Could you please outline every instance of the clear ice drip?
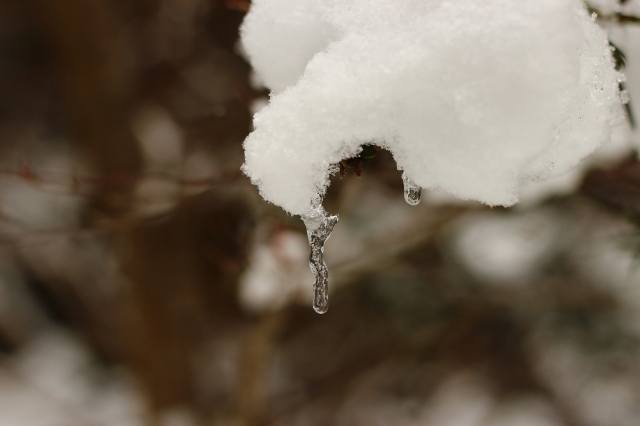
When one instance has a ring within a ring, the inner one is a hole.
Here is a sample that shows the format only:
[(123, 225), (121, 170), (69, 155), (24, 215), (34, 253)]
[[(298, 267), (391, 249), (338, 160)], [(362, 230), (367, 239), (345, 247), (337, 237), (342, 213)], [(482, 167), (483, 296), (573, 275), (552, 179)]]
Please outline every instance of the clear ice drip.
[(402, 173), (402, 178), (404, 186), (404, 197), (406, 202), (411, 205), (414, 206), (420, 203), (421, 197), (421, 188), (411, 181), (406, 175), (406, 173)]
[(320, 314), (326, 313), (328, 309), (328, 269), (323, 257), (324, 246), (331, 234), (335, 225), (338, 221), (339, 215), (329, 216), (321, 207), (312, 214), (303, 218), (306, 226), (311, 249), (309, 259), (310, 268), (315, 277), (315, 282), (313, 287), (314, 293), (313, 307), (316, 312)]

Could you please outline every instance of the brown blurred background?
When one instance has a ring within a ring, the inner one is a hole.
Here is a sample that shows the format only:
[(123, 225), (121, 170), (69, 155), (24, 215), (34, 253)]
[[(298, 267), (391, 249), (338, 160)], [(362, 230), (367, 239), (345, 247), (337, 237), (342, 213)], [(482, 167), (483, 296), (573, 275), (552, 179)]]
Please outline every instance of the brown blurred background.
[(238, 28), (250, 4), (245, 0), (0, 0), (0, 426), (143, 425), (173, 426), (228, 425), (632, 426), (640, 424), (640, 232), (640, 167), (631, 148), (633, 132), (621, 128), (617, 147), (563, 183), (533, 191), (517, 209), (492, 209), (431, 194), (416, 208), (403, 203), (401, 178), (388, 152), (362, 163), (362, 176), (334, 177), (324, 207), (342, 216), (326, 249), (332, 290), (329, 313), (317, 316), (311, 308), (311, 286), (306, 235), (301, 221), (264, 202), (239, 170), (243, 160), (242, 142), (251, 129), (251, 114), (268, 102), (268, 92), (251, 71), (238, 43)]

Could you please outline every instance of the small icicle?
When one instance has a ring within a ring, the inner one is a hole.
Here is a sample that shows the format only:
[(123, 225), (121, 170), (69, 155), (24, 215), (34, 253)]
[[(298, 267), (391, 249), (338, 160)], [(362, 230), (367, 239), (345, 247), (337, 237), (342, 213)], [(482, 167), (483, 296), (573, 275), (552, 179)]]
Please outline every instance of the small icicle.
[(404, 197), (406, 202), (411, 205), (414, 206), (420, 203), (421, 197), (421, 188), (414, 183), (407, 177), (408, 176), (403, 171), (402, 178), (404, 185)]
[(328, 269), (323, 257), (324, 246), (331, 234), (335, 225), (338, 221), (339, 215), (330, 216), (320, 207), (313, 210), (311, 214), (302, 218), (306, 226), (311, 249), (309, 259), (310, 268), (315, 277), (315, 282), (313, 287), (314, 293), (313, 307), (316, 312), (320, 314), (326, 313), (328, 309)]

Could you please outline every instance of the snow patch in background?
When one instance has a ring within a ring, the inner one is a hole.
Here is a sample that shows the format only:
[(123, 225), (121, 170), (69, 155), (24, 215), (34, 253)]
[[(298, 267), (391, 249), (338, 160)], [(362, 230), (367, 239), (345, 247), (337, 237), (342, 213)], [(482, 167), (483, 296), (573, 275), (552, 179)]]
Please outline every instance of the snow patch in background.
[(488, 213), (474, 215), (462, 219), (454, 224), (453, 248), (462, 264), (477, 278), (494, 285), (504, 285), (525, 284), (536, 274), (558, 249), (558, 239), (561, 234), (561, 220), (550, 212), (542, 210), (523, 214), (511, 215), (500, 215)]
[(255, 0), (242, 28), (243, 46), (260, 78), (274, 92), (270, 102), (254, 116), (255, 131), (246, 139), (244, 171), (259, 188), (263, 197), (293, 214), (306, 214), (314, 204), (319, 203), (328, 185), (333, 163), (357, 155), (362, 144), (374, 143), (391, 151), (398, 165), (418, 186), (493, 205), (512, 205), (518, 201), (520, 188), (528, 182), (542, 180), (565, 173), (610, 138), (611, 128), (622, 119), (618, 86), (619, 73), (614, 70), (606, 33), (594, 23), (580, 0), (470, 0), (463, 2), (441, 0), (396, 2), (388, 0), (355, 0), (351, 2), (296, 0)]
[(70, 335), (60, 330), (52, 329), (34, 339), (14, 357), (12, 362), (5, 358), (0, 368), (0, 425), (42, 426), (59, 425), (68, 425), (141, 426), (148, 415), (148, 409), (135, 385), (125, 373), (117, 370), (106, 372), (91, 356), (86, 348)]
[(313, 277), (309, 269), (308, 243), (306, 237), (293, 231), (284, 230), (275, 233), (269, 240), (267, 244), (257, 244), (254, 248), (249, 267), (239, 282), (240, 300), (243, 306), (250, 311), (260, 312), (277, 310), (282, 308), (293, 301), (310, 301), (313, 293), (310, 283), (313, 282)]

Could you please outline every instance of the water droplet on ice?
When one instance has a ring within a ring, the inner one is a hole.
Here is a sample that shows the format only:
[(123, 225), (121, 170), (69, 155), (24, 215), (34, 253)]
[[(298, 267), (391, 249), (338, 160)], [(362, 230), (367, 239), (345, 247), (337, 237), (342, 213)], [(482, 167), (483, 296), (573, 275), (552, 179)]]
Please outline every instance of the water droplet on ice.
[(309, 215), (303, 216), (303, 220), (307, 228), (307, 233), (311, 249), (309, 259), (310, 268), (315, 277), (315, 282), (313, 287), (314, 293), (313, 307), (316, 312), (320, 314), (326, 313), (328, 309), (328, 269), (323, 257), (324, 250), (324, 246), (339, 219), (338, 215), (329, 216), (321, 207), (313, 209)]
[(404, 185), (404, 195), (405, 201), (409, 204), (414, 206), (420, 203), (421, 197), (421, 188), (411, 181), (406, 175), (406, 173), (402, 173), (402, 178)]

